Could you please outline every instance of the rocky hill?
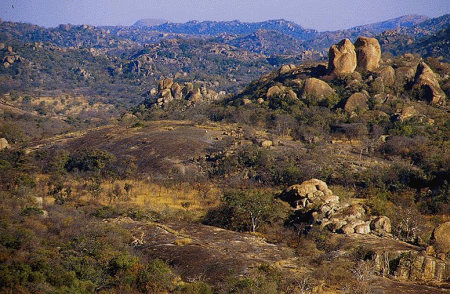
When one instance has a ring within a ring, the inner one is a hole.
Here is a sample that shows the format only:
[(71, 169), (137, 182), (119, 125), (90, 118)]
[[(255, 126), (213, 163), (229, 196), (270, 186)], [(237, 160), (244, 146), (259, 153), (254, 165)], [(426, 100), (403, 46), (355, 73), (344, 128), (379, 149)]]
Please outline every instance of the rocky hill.
[(162, 19), (141, 19), (132, 25), (132, 26), (139, 27), (148, 27), (161, 25), (167, 23), (169, 23), (169, 21)]
[(401, 17), (376, 23), (359, 26), (344, 30), (321, 32), (312, 40), (307, 40), (305, 45), (316, 49), (327, 48), (333, 44), (344, 38), (347, 38), (351, 40), (355, 40), (360, 36), (374, 37), (388, 30), (406, 30), (411, 29), (428, 20), (428, 17), (420, 15), (407, 15)]
[(306, 29), (295, 23), (281, 19), (279, 20), (272, 20), (254, 23), (242, 22), (237, 20), (231, 21), (222, 21), (218, 22), (214, 21), (192, 21), (185, 23), (167, 23), (153, 28), (156, 30), (164, 32), (179, 33), (195, 35), (205, 35), (214, 36), (220, 34), (225, 34), (246, 35), (251, 34), (259, 30), (276, 30), (300, 40), (304, 40), (314, 38), (318, 31)]
[[(367, 94), (373, 95), (375, 105), (384, 100), (391, 87), (399, 87), (410, 90), (409, 97), (439, 105), (445, 104), (445, 95), (439, 84), (442, 80), (425, 63), (411, 55), (407, 55), (394, 61), (385, 61), (380, 65), (381, 50), (377, 40), (360, 37), (354, 45), (347, 39), (330, 48), (328, 69), (322, 65), (311, 67), (288, 65), (282, 67), (278, 72), (274, 72), (254, 82), (231, 103), (240, 103), (244, 99), (278, 108), (283, 99), (292, 100), (288, 103), (296, 103), (310, 105), (321, 105), (333, 108), (339, 105), (348, 111), (369, 109)], [(430, 90), (427, 95), (423, 90), (416, 90), (422, 87), (425, 80), (429, 82), (428, 86)], [(341, 80), (335, 80), (336, 76), (347, 77), (343, 85)], [(367, 98), (356, 98), (359, 89)], [(422, 74), (426, 75), (430, 74), (429, 78), (421, 78)], [(331, 81), (330, 85), (323, 81)], [(405, 83), (411, 83), (408, 87)]]
[(425, 22), (425, 21), (429, 20), (429, 17), (422, 15), (411, 14), (388, 20), (376, 23), (359, 26), (349, 29), (349, 31), (359, 32), (361, 35), (365, 35), (368, 31), (377, 34), (381, 33), (387, 30), (405, 29), (413, 27)]
[(400, 32), (411, 36), (415, 36), (417, 38), (421, 38), (427, 36), (433, 35), (433, 34), (442, 30), (448, 27), (450, 22), (450, 13), (442, 16), (426, 20), (414, 26), (409, 27), (400, 29)]
[(284, 62), (298, 62), (303, 59), (320, 59), (323, 53), (315, 50), (310, 50), (305, 46), (304, 42), (278, 30), (262, 30), (262, 29), (248, 35), (223, 35), (215, 39), (224, 43), (229, 44), (235, 47), (262, 54), (275, 58), (285, 58)]
[(406, 29), (394, 31), (386, 31), (378, 37), (384, 49), (396, 55), (406, 52), (416, 53), (426, 57), (442, 57), (444, 60), (449, 61), (448, 55), (449, 39), (450, 39), (448, 31), (450, 27), (450, 15), (445, 15), (438, 18), (428, 20), (416, 26)]
[[(38, 35), (42, 33), (49, 38), (56, 38), (55, 43), (44, 38), (39, 42), (27, 42), (20, 36), (19, 24), (2, 23), (6, 28), (0, 35), (0, 57), (1, 93), (15, 96), (15, 103), (20, 103), (25, 95), (32, 97), (42, 95), (46, 93), (58, 99), (69, 93), (75, 96), (83, 95), (94, 104), (100, 100), (114, 107), (128, 107), (145, 99), (152, 88), (156, 88), (159, 80), (163, 78), (175, 78), (200, 86), (204, 85), (218, 92), (224, 91), (227, 93), (239, 90), (246, 84), (260, 75), (273, 69), (273, 64), (278, 65), (283, 59), (273, 61), (262, 55), (211, 40), (188, 39), (168, 39), (155, 42), (144, 47), (129, 39), (123, 43), (98, 39), (98, 43), (89, 45), (85, 41), (97, 40), (91, 36), (91, 32), (101, 32), (101, 29), (74, 27), (60, 34), (61, 29), (51, 31), (24, 24), (24, 31), (30, 31), (30, 35), (37, 34), (28, 40), (39, 40)], [(56, 115), (52, 105), (33, 103), (17, 105), (31, 111), (35, 110), (50, 115)], [(71, 34), (80, 35), (79, 39), (84, 45), (80, 47), (74, 45)], [(103, 41), (108, 43), (107, 48), (100, 45)], [(5, 98), (10, 102), (11, 98)], [(35, 92), (40, 91), (39, 95)]]

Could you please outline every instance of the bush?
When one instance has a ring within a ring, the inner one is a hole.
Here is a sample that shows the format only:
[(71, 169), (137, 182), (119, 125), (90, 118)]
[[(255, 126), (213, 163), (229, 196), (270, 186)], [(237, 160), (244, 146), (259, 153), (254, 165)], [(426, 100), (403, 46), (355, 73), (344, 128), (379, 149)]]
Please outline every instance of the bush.
[(149, 263), (147, 267), (139, 272), (137, 280), (137, 288), (141, 291), (145, 293), (159, 293), (165, 291), (172, 288), (172, 283), (174, 276), (171, 271), (169, 267), (160, 259), (156, 259)]
[(219, 208), (209, 211), (204, 221), (205, 224), (214, 225), (229, 229), (240, 231), (249, 231), (256, 232), (261, 225), (273, 223), (279, 219), (284, 219), (286, 215), (285, 207), (279, 202), (275, 200), (272, 193), (265, 191), (253, 189), (237, 190), (226, 191), (222, 198), (223, 203)]
[(104, 150), (93, 148), (84, 148), (73, 154), (69, 158), (65, 166), (66, 169), (70, 172), (76, 170), (83, 172), (95, 172), (106, 171), (110, 168), (112, 163), (116, 161), (116, 157), (112, 154)]

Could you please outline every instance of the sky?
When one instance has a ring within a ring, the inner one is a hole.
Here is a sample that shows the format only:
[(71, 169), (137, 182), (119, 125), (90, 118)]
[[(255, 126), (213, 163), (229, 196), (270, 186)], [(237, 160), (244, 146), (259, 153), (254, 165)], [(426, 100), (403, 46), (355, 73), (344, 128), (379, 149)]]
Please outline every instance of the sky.
[(4, 21), (25, 22), (47, 27), (55, 27), (62, 24), (118, 25), (130, 26), (140, 19), (157, 18), (179, 23), (194, 20), (202, 21), (207, 20), (221, 21), (226, 20), (238, 20), (248, 22), (255, 22), (273, 19), (283, 19), (292, 21), (306, 28), (315, 29), (320, 31), (345, 29), (357, 26), (386, 20), (409, 14), (418, 14), (435, 17), (450, 13), (450, 0), (229, 0), (225, 1), (211, 0), (109, 0), (0, 0), (0, 18)]

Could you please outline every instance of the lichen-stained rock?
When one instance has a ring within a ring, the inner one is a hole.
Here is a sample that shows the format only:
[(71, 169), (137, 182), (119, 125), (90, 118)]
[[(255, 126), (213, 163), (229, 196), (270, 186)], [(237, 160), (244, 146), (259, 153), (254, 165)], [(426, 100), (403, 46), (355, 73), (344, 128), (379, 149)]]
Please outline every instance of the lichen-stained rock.
[(394, 266), (389, 269), (390, 271), (397, 280), (404, 281), (443, 282), (449, 279), (450, 275), (450, 263), (425, 254), (423, 252), (411, 251), (393, 253), (388, 259), (390, 265)]
[(359, 37), (356, 41), (354, 45), (357, 59), (357, 66), (356, 71), (362, 72), (373, 71), (379, 67), (379, 63), (381, 59), (381, 48), (377, 39), (364, 37)]
[(328, 71), (333, 74), (340, 76), (350, 74), (354, 72), (356, 68), (357, 64), (357, 59), (355, 50), (355, 46), (353, 45), (349, 39), (343, 39), (337, 44), (331, 46), (329, 50), (329, 56)]
[(271, 87), (267, 90), (266, 96), (267, 98), (271, 98), (276, 97), (282, 94), (284, 90), (284, 88), (285, 87), (276, 85)]
[(370, 226), (371, 231), (376, 234), (381, 236), (392, 233), (392, 227), (391, 222), (389, 218), (385, 216), (380, 216), (371, 221)]
[(362, 223), (364, 224), (356, 225), (354, 228), (355, 233), (360, 234), (369, 234), (371, 232), (370, 225), (369, 223)]
[(368, 109), (368, 98), (369, 98), (366, 93), (360, 92), (362, 93), (355, 93), (350, 96), (346, 102), (344, 108), (345, 112), (349, 113), (363, 111)]
[(435, 105), (444, 105), (446, 96), (442, 89), (440, 87), (438, 77), (425, 62), (421, 62), (417, 67), (416, 73), (414, 81), (415, 81), (413, 88), (417, 92), (420, 99), (423, 99)]
[(383, 67), (379, 67), (375, 72), (376, 72), (379, 78), (380, 76), (385, 86), (390, 86), (394, 85), (396, 77), (394, 68), (391, 66), (381, 66)]
[(312, 179), (299, 184), (293, 185), (284, 190), (280, 195), (280, 199), (289, 203), (295, 208), (305, 208), (312, 205), (309, 204), (319, 204), (330, 203), (339, 201), (338, 197), (330, 198), (333, 194), (325, 182), (317, 179)]
[(184, 87), (177, 83), (173, 83), (173, 85), (171, 87), (171, 92), (174, 99), (179, 100), (183, 98), (183, 94), (182, 92), (183, 88)]
[(172, 94), (170, 90), (165, 88), (166, 89), (161, 90), (160, 95), (160, 97), (164, 98), (168, 100), (172, 100), (173, 99)]
[(414, 106), (404, 106), (398, 116), (398, 119), (402, 122), (406, 121), (407, 120), (418, 116), (421, 113), (417, 110), (416, 110)]
[(296, 68), (296, 66), (292, 64), (288, 64), (290, 65), (283, 65), (279, 70), (279, 74), (282, 75), (286, 74), (287, 73)]
[(414, 81), (414, 79), (416, 72), (416, 66), (413, 67), (409, 66), (402, 66), (395, 69), (396, 83), (399, 85), (403, 85), (409, 82)]
[(432, 239), (433, 245), (437, 253), (449, 253), (450, 251), (450, 222), (445, 222), (434, 229), (431, 239)]
[(169, 89), (171, 88), (173, 84), (173, 80), (169, 78), (161, 80), (158, 83), (158, 90), (161, 91), (164, 89)]
[(317, 104), (326, 99), (336, 94), (329, 84), (319, 79), (315, 78), (307, 78), (304, 83), (302, 95), (302, 98), (313, 104)]

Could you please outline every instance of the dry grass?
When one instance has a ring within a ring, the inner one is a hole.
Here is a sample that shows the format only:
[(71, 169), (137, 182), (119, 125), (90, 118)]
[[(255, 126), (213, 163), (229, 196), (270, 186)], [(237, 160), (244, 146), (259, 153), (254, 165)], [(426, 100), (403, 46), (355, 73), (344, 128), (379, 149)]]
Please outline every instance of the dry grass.
[(218, 191), (212, 187), (205, 197), (198, 191), (191, 187), (191, 185), (187, 183), (179, 183), (176, 185), (169, 185), (162, 183), (154, 183), (141, 180), (135, 180), (131, 181), (117, 181), (113, 184), (109, 183), (103, 184), (102, 187), (104, 191), (109, 191), (118, 185), (125, 188), (126, 183), (132, 187), (127, 196), (132, 203), (142, 206), (152, 207), (156, 210), (168, 207), (175, 209), (194, 211), (203, 211), (218, 204), (219, 198), (217, 195)]
[(175, 245), (179, 246), (183, 246), (188, 245), (192, 243), (192, 239), (190, 238), (184, 238), (180, 239), (176, 239), (174, 242)]
[[(94, 199), (105, 205), (116, 204), (128, 204), (135, 205), (157, 212), (166, 212), (168, 209), (172, 211), (181, 211), (189, 213), (195, 220), (205, 215), (208, 210), (217, 206), (220, 202), (220, 191), (215, 187), (211, 185), (201, 191), (197, 190), (190, 183), (178, 183), (174, 184), (162, 183), (156, 183), (144, 180), (119, 180), (112, 182), (105, 182), (100, 185), (100, 193), (94, 197), (89, 191), (88, 186), (93, 183), (89, 181), (71, 179), (65, 183), (65, 187), (72, 187), (71, 199), (75, 200), (88, 201)], [(49, 195), (50, 188), (45, 184), (48, 177), (40, 175), (39, 180), (42, 184), (42, 195)], [(55, 198), (47, 196), (45, 202), (50, 205), (55, 202)]]

